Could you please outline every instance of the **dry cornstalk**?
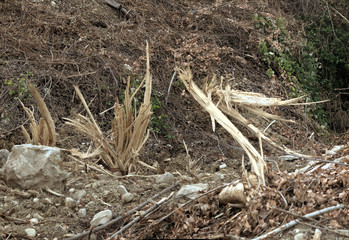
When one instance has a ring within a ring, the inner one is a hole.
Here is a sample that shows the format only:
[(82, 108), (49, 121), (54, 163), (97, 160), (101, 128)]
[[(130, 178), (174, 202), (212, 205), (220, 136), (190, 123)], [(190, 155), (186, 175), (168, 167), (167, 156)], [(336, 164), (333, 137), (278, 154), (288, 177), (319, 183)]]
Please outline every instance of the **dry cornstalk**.
[[(244, 109), (260, 117), (282, 121), (295, 122), (291, 120), (287, 120), (275, 115), (266, 112), (261, 108), (269, 106), (283, 106), (296, 104), (302, 97), (292, 99), (284, 101), (278, 98), (269, 98), (259, 93), (245, 92), (234, 90), (227, 84), (223, 89), (223, 77), (221, 80), (219, 86), (215, 85), (216, 77), (214, 76), (211, 81), (204, 86), (202, 91), (194, 82), (191, 71), (189, 70), (179, 70), (180, 78), (194, 98), (211, 116), (213, 132), (215, 129), (215, 123), (216, 121), (225, 128), (242, 147), (247, 154), (252, 165), (252, 169), (261, 180), (261, 184), (265, 184), (264, 177), (264, 173), (265, 163), (263, 157), (262, 139), (274, 147), (290, 154), (296, 155), (304, 157), (310, 157), (305, 155), (300, 154), (289, 149), (284, 146), (280, 146), (269, 138), (242, 115), (237, 109), (238, 108)], [(232, 117), (256, 134), (259, 140), (260, 146), (260, 153), (251, 145), (247, 139), (235, 126), (227, 117), (228, 116)]]
[[(85, 100), (78, 87), (74, 86), (75, 89), (89, 116), (87, 117), (78, 114), (76, 119), (66, 119), (68, 124), (73, 126), (79, 131), (83, 133), (95, 143), (96, 148), (100, 148), (103, 161), (107, 164), (110, 169), (119, 169), (122, 174), (127, 174), (132, 168), (136, 167), (135, 163), (138, 162), (138, 156), (140, 151), (144, 145), (149, 135), (148, 126), (152, 114), (151, 109), (151, 89), (152, 91), (149, 57), (149, 48), (147, 43), (146, 51), (147, 57), (147, 67), (145, 77), (140, 85), (130, 97), (130, 78), (128, 78), (128, 82), (125, 94), (125, 100), (123, 104), (120, 104), (117, 98), (114, 108), (114, 114), (115, 116), (112, 122), (112, 131), (111, 138), (107, 139), (102, 132), (89, 109)], [(132, 105), (133, 100), (144, 83), (145, 85), (144, 101), (140, 107), (138, 115), (133, 108)]]
[(24, 135), (29, 143), (37, 145), (55, 146), (56, 142), (55, 126), (50, 113), (45, 103), (37, 90), (34, 85), (28, 83), (28, 87), (32, 94), (34, 99), (37, 104), (42, 117), (39, 121), (39, 125), (35, 119), (34, 113), (21, 102), (20, 102), (27, 115), (29, 120), (30, 120), (30, 124), (29, 128), (32, 136), (32, 139), (26, 129), (22, 125), (21, 127)]

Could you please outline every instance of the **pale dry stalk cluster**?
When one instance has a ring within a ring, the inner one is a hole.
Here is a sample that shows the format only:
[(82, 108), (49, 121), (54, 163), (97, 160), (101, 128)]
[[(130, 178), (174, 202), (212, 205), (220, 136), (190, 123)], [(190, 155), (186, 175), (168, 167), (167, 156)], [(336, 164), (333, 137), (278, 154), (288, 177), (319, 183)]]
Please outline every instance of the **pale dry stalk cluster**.
[[(105, 136), (95, 120), (87, 105), (85, 100), (77, 86), (74, 87), (88, 114), (88, 117), (78, 114), (76, 119), (66, 119), (68, 124), (73, 126), (92, 140), (96, 147), (96, 153), (100, 154), (105, 164), (112, 170), (120, 170), (122, 174), (126, 174), (131, 171), (135, 170), (138, 159), (139, 153), (146, 141), (149, 135), (149, 131), (147, 129), (152, 115), (151, 106), (151, 100), (152, 82), (150, 73), (149, 54), (148, 43), (147, 46), (147, 67), (145, 77), (140, 85), (130, 97), (130, 79), (129, 77), (125, 95), (125, 100), (123, 104), (120, 104), (117, 98), (114, 107), (114, 112), (115, 116), (112, 122), (112, 133), (109, 139)], [(144, 83), (145, 86), (144, 100), (139, 109), (138, 114), (136, 109), (132, 105), (133, 100)]]
[(29, 143), (36, 145), (55, 146), (56, 142), (56, 137), (54, 121), (53, 121), (50, 113), (45, 103), (37, 90), (34, 85), (28, 84), (29, 89), (32, 94), (35, 101), (38, 105), (38, 109), (43, 117), (39, 121), (39, 123), (35, 120), (34, 113), (21, 102), (20, 102), (26, 113), (30, 122), (29, 128), (32, 136), (31, 138), (30, 135), (23, 125), (21, 127), (23, 133)]
[[(194, 98), (211, 116), (213, 132), (215, 129), (215, 123), (216, 121), (229, 132), (245, 151), (248, 156), (252, 166), (252, 170), (258, 177), (262, 185), (265, 185), (264, 172), (266, 170), (266, 166), (263, 155), (262, 140), (266, 141), (273, 146), (288, 153), (299, 155), (301, 155), (283, 146), (281, 146), (274, 142), (264, 134), (261, 130), (256, 127), (241, 114), (244, 109), (258, 116), (270, 119), (292, 122), (291, 120), (287, 120), (275, 115), (268, 113), (262, 109), (263, 107), (291, 105), (300, 100), (302, 97), (284, 101), (277, 98), (268, 98), (261, 94), (255, 93), (238, 91), (231, 88), (228, 83), (223, 89), (223, 79), (222, 77), (219, 85), (216, 84), (216, 77), (214, 76), (210, 82), (206, 83), (202, 90), (194, 83), (192, 74), (189, 68), (186, 70), (179, 70), (179, 77), (183, 82), (188, 90)], [(233, 118), (256, 134), (259, 140), (260, 150), (255, 149), (244, 135), (240, 131), (229, 119), (227, 115)]]

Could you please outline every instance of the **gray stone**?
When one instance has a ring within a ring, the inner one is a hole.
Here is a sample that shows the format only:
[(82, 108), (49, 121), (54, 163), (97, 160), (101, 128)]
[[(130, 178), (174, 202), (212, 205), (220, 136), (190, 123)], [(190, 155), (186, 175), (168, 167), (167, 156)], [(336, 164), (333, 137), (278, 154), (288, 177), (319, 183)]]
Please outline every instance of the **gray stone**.
[(128, 192), (122, 195), (122, 201), (123, 203), (127, 203), (131, 202), (134, 198), (134, 195), (132, 193), (128, 193)]
[(164, 183), (168, 184), (173, 183), (173, 182), (175, 178), (172, 173), (167, 172), (165, 173), (164, 174), (155, 176), (155, 179), (156, 183), (160, 183), (158, 184)]
[(7, 149), (1, 149), (0, 152), (0, 168), (6, 163), (8, 158), (9, 152)]
[(30, 221), (31, 224), (34, 225), (39, 223), (38, 219), (36, 218), (31, 218)]
[(123, 185), (119, 185), (117, 188), (118, 193), (120, 193), (122, 195), (128, 192), (125, 186)]
[(19, 187), (25, 189), (41, 189), (47, 187), (53, 189), (60, 190), (64, 188), (66, 179), (67, 179), (68, 175), (65, 171), (60, 168), (59, 164), (61, 163), (60, 150), (59, 148), (26, 144), (22, 145), (15, 145), (8, 157), (8, 159), (4, 166), (4, 173), (7, 184), (12, 187)]
[(86, 208), (81, 208), (80, 210), (79, 208), (78, 215), (78, 216), (82, 218), (86, 217), (87, 212)]
[(223, 163), (219, 165), (219, 169), (223, 169), (227, 167), (227, 164)]
[(74, 198), (77, 199), (83, 199), (87, 194), (88, 193), (84, 190), (79, 190), (74, 194)]
[(108, 210), (104, 210), (94, 215), (94, 216), (90, 223), (92, 227), (93, 226), (98, 226), (107, 223), (110, 219), (111, 221), (112, 215), (112, 211)]
[(31, 238), (36, 236), (36, 230), (33, 228), (26, 228), (25, 231), (28, 237), (32, 237)]
[(178, 198), (184, 196), (189, 197), (187, 198), (193, 199), (197, 197), (198, 196), (197, 192), (205, 190), (208, 188), (208, 184), (204, 184), (200, 183), (198, 184), (186, 185), (182, 186), (180, 190), (178, 192), (176, 196)]
[(304, 240), (305, 238), (305, 234), (303, 233), (299, 233), (294, 236), (294, 240)]
[(39, 219), (37, 220), (42, 220), (45, 218), (43, 217), (39, 214), (38, 213), (34, 213), (33, 216), (33, 217)]
[(73, 198), (67, 197), (65, 198), (65, 202), (64, 202), (66, 207), (72, 208), (76, 206), (76, 202)]

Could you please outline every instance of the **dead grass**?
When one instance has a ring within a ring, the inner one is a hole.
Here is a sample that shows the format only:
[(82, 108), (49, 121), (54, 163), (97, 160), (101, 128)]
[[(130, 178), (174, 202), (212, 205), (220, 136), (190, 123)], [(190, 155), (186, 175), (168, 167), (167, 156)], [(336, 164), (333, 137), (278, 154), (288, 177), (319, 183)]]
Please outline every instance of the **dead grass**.
[(24, 135), (29, 143), (36, 145), (55, 146), (56, 142), (55, 126), (50, 113), (45, 103), (34, 85), (28, 83), (28, 87), (33, 96), (34, 99), (38, 106), (39, 110), (43, 117), (39, 120), (39, 124), (35, 119), (34, 114), (29, 108), (25, 107), (21, 100), (20, 102), (28, 117), (30, 121), (30, 125), (29, 127), (32, 137), (30, 135), (23, 125), (21, 127)]
[[(283, 101), (277, 98), (269, 98), (261, 94), (250, 92), (237, 91), (237, 90), (232, 89), (228, 83), (223, 89), (223, 79), (222, 77), (219, 85), (216, 84), (216, 77), (214, 76), (211, 81), (206, 83), (202, 90), (194, 83), (191, 71), (189, 70), (179, 70), (179, 77), (183, 82), (196, 101), (210, 114), (212, 122), (212, 128), (215, 132), (215, 123), (216, 121), (228, 131), (232, 136), (241, 146), (245, 151), (248, 156), (252, 166), (252, 170), (259, 178), (261, 184), (265, 185), (264, 171), (266, 170), (266, 164), (264, 160), (262, 140), (266, 141), (267, 143), (276, 148), (291, 154), (304, 156), (276, 143), (266, 136), (261, 130), (256, 127), (240, 113), (239, 109), (244, 109), (260, 117), (292, 122), (275, 115), (268, 113), (263, 110), (263, 107), (272, 106), (284, 106), (291, 105), (303, 98), (301, 97)], [(259, 151), (255, 149), (245, 136), (240, 131), (228, 118), (227, 115), (239, 121), (244, 126), (256, 134), (259, 140)]]
[[(139, 162), (138, 156), (140, 151), (148, 138), (149, 134), (148, 127), (152, 113), (151, 108), (151, 102), (152, 80), (150, 73), (149, 54), (149, 48), (147, 43), (147, 65), (146, 74), (142, 82), (132, 95), (130, 95), (130, 78), (128, 78), (128, 83), (125, 92), (125, 99), (122, 105), (117, 98), (114, 107), (114, 118), (112, 122), (112, 133), (109, 139), (107, 139), (96, 122), (82, 94), (77, 86), (74, 87), (88, 114), (88, 117), (78, 114), (75, 120), (66, 118), (67, 124), (73, 126), (92, 140), (99, 151), (103, 161), (112, 170), (119, 170), (123, 174), (136, 170), (136, 163)], [(133, 100), (144, 83), (145, 86), (144, 100), (137, 112), (136, 106), (132, 106)]]

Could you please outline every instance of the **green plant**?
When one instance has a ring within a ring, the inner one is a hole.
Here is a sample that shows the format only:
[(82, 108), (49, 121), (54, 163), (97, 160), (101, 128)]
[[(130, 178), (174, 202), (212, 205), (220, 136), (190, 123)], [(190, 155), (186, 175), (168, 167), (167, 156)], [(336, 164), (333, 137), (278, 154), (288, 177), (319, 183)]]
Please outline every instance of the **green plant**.
[[(151, 131), (164, 137), (168, 139), (172, 138), (170, 131), (170, 126), (167, 119), (167, 115), (163, 113), (163, 104), (160, 100), (160, 92), (152, 91), (151, 99), (153, 115), (152, 116), (149, 125)], [(132, 95), (142, 82), (142, 76), (132, 76), (130, 83), (130, 92)], [(136, 109), (137, 114), (138, 107), (141, 103), (144, 95), (144, 89), (143, 86), (133, 100), (133, 109)], [(123, 103), (125, 99), (125, 93), (123, 90), (119, 98)]]
[[(296, 45), (291, 41), (291, 37), (286, 27), (286, 21), (280, 18), (275, 21), (268, 20), (269, 28), (273, 28), (275, 30), (273, 34), (278, 33), (276, 37), (271, 38), (266, 37), (259, 43), (258, 50), (260, 52), (262, 61), (267, 65), (268, 69), (266, 73), (270, 79), (274, 74), (286, 81), (285, 84), (288, 87), (291, 97), (296, 97), (307, 94), (313, 102), (321, 100), (320, 94), (324, 88), (324, 81), (319, 81), (319, 75), (320, 63), (316, 53), (316, 49), (313, 43), (303, 39)], [(321, 105), (318, 105), (311, 110), (313, 111), (309, 115), (323, 126), (329, 126), (329, 116)], [(258, 23), (263, 22), (265, 18), (261, 17), (258, 17)], [(300, 49), (298, 52), (293, 49)], [(326, 84), (329, 86), (327, 81)]]
[(26, 99), (32, 97), (32, 96), (28, 88), (28, 83), (30, 79), (34, 76), (33, 73), (27, 71), (26, 73), (25, 73), (20, 74), (20, 77), (15, 78), (17, 79), (5, 79), (3, 83), (9, 87), (9, 95), (15, 98), (16, 99)]

